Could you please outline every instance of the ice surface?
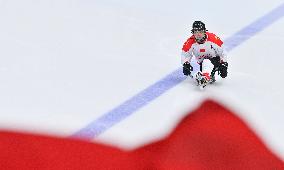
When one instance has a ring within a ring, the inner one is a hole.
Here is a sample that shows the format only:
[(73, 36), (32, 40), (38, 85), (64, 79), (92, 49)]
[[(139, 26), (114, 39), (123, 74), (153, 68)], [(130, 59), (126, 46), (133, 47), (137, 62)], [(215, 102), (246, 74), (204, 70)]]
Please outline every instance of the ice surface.
[[(21, 130), (65, 136), (71, 135), (88, 124), (165, 76), (180, 67), (180, 50), (184, 41), (190, 36), (190, 25), (195, 20), (201, 20), (205, 22), (209, 31), (214, 32), (224, 40), (281, 4), (282, 0), (264, 1), (233, 1), (217, 0), (213, 2), (199, 1), (164, 1), (160, 0), (152, 1), (133, 1), (119, 0), (99, 1), (77, 0), (69, 1), (65, 0), (53, 1), (11, 0), (0, 2), (0, 125), (2, 129)], [(221, 80), (201, 92), (195, 87), (190, 79), (184, 81), (99, 136), (97, 140), (128, 148), (132, 148), (167, 135), (180, 119), (188, 112), (194, 109), (206, 98), (212, 98), (223, 103), (238, 113), (261, 137), (268, 145), (284, 159), (284, 115), (283, 101), (284, 91), (281, 85), (284, 81), (282, 64), (283, 60), (282, 48), (284, 20), (281, 19), (228, 53), (229, 63), (229, 76), (225, 81)]]

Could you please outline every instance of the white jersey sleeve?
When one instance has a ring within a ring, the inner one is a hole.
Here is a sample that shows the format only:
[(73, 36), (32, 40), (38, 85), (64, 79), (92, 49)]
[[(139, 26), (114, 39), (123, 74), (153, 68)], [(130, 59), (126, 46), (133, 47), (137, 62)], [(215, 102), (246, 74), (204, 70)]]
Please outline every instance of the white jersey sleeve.
[(219, 46), (216, 44), (212, 44), (212, 48), (213, 48), (216, 54), (216, 56), (220, 56), (221, 61), (226, 62), (227, 62), (227, 53), (225, 49), (224, 44), (223, 44), (220, 46)]
[(223, 41), (221, 41), (219, 37), (218, 38), (215, 34), (211, 33), (207, 33), (208, 39), (210, 39), (211, 43), (212, 41), (211, 47), (215, 52), (216, 56), (220, 56), (221, 61), (226, 62), (227, 62), (227, 53), (225, 47), (223, 43)]
[(193, 53), (192, 46), (195, 41), (196, 40), (192, 37), (190, 37), (184, 44), (182, 49), (181, 56), (181, 64), (184, 64), (186, 62), (191, 62), (192, 56), (193, 58)]

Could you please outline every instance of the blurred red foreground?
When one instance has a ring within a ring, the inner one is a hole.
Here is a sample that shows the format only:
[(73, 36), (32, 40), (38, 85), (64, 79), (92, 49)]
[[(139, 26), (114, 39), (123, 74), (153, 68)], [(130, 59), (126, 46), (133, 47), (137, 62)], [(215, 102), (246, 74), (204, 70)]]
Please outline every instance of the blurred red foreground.
[(284, 163), (270, 151), (248, 127), (248, 126), (231, 112), (213, 101), (206, 101), (196, 110), (183, 119), (173, 132), (166, 139), (142, 147), (132, 151), (127, 152), (120, 149), (99, 144), (90, 143), (73, 139), (67, 139), (8, 132), (0, 132), (0, 169), (5, 170), (7, 169), (12, 170), (16, 169), (23, 170), (38, 170), (42, 169), (55, 170), (96, 170), (101, 169), (152, 170), (162, 170), (166, 169), (173, 170), (200, 169), (255, 169), (259, 170), (264, 169), (284, 169)]

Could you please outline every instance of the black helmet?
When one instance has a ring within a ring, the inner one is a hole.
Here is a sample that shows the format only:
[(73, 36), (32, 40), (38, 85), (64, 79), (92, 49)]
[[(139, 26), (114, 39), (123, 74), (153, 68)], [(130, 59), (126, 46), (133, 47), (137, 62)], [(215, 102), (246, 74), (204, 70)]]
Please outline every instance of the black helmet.
[(191, 32), (193, 33), (195, 31), (207, 31), (204, 23), (200, 21), (194, 21), (194, 23), (193, 23)]

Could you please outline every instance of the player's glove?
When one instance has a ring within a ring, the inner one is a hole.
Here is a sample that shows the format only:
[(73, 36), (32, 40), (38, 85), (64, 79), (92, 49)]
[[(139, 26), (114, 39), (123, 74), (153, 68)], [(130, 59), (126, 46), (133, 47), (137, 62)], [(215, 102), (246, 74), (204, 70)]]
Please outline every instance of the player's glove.
[(188, 76), (192, 73), (190, 72), (193, 71), (193, 68), (189, 62), (185, 62), (183, 65), (183, 74), (187, 76)]
[(223, 78), (227, 77), (227, 75), (228, 63), (226, 62), (222, 62), (221, 64), (220, 62), (219, 70), (220, 76)]

